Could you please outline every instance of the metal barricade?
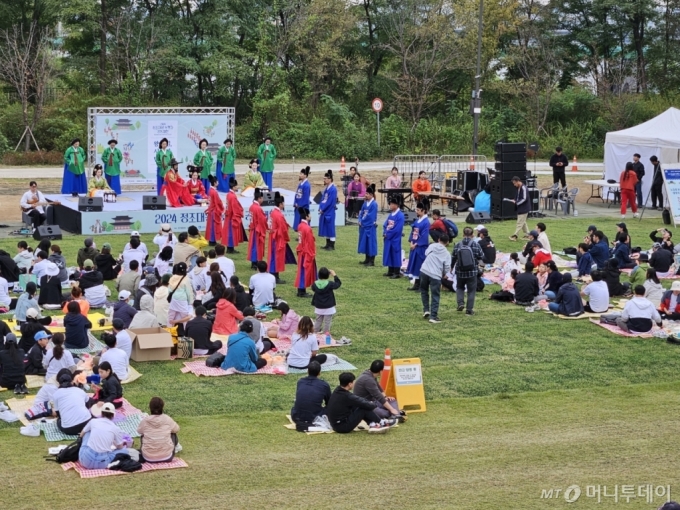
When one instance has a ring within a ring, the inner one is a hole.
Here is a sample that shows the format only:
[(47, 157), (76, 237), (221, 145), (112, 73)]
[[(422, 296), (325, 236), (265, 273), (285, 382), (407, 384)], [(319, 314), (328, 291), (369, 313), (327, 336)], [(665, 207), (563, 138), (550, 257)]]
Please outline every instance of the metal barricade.
[(413, 181), (417, 179), (420, 171), (425, 171), (434, 188), (433, 179), (437, 178), (439, 174), (439, 156), (435, 155), (395, 155), (393, 162), (393, 166), (397, 167), (401, 176), (403, 188), (411, 188)]

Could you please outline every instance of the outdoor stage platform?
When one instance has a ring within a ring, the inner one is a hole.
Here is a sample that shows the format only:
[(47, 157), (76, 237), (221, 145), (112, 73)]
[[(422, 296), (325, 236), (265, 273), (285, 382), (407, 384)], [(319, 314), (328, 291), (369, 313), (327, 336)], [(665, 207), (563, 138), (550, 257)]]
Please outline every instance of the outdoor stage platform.
[[(78, 197), (56, 194), (45, 194), (47, 201), (58, 201), (62, 204), (54, 206), (54, 221), (62, 230), (77, 234), (87, 235), (108, 234), (128, 234), (132, 231), (143, 233), (158, 233), (161, 224), (169, 223), (175, 232), (185, 231), (190, 225), (195, 225), (201, 232), (205, 231), (206, 221), (205, 206), (198, 206), (174, 208), (168, 206), (166, 210), (142, 210), (143, 196), (153, 194), (153, 192), (125, 192), (117, 198), (117, 203), (104, 203), (102, 212), (78, 212)], [(284, 196), (286, 207), (284, 214), (291, 227), (294, 219), (293, 211), (294, 191), (275, 187), (274, 191), (278, 191)], [(244, 209), (243, 224), (247, 230), (250, 220), (248, 210), (253, 200), (253, 198), (239, 196), (239, 201)], [(345, 207), (341, 201), (337, 204), (336, 219), (336, 226), (343, 226), (345, 222)], [(310, 208), (312, 218), (311, 227), (318, 227), (318, 205), (312, 201)], [(262, 206), (267, 215), (274, 206)], [(225, 201), (225, 193), (220, 193), (221, 199)]]

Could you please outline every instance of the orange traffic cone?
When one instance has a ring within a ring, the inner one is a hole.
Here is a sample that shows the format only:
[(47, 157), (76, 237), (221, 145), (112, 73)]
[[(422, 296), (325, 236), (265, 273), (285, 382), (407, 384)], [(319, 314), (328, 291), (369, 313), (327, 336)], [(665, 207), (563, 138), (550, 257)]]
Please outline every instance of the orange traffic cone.
[(577, 158), (574, 154), (572, 165), (572, 172), (577, 172), (578, 170), (577, 162)]
[(475, 165), (474, 156), (471, 156), (470, 159), (470, 170), (473, 171), (475, 170)]
[(384, 392), (386, 388), (389, 376), (391, 369), (391, 352), (389, 348), (386, 348), (385, 353), (384, 364), (384, 368), (381, 375), (380, 385)]
[(341, 158), (340, 168), (340, 172), (341, 174), (345, 174), (346, 173), (346, 169), (345, 158), (343, 155)]

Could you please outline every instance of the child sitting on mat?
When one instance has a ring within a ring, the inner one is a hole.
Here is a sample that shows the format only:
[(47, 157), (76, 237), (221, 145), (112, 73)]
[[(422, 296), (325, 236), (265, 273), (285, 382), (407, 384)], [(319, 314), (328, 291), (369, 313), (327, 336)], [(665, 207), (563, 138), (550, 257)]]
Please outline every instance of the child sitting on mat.
[(297, 330), (300, 319), (299, 315), (293, 310), (292, 311), (286, 302), (281, 301), (276, 308), (281, 312), (281, 318), (272, 321), (273, 326), (267, 330), (267, 336), (271, 338), (276, 338), (291, 337)]
[(120, 408), (123, 404), (123, 389), (119, 378), (113, 370), (110, 362), (104, 361), (99, 364), (98, 369), (98, 373), (101, 379), (99, 385), (94, 385), (95, 393), (88, 403), (88, 408), (97, 404), (102, 405), (108, 402), (113, 404), (115, 408)]
[(242, 323), (249, 322), (252, 324), (253, 328), (251, 332), (247, 335), (255, 342), (258, 353), (261, 355), (275, 347), (272, 341), (264, 337), (265, 333), (262, 323), (255, 317), (256, 312), (253, 306), (249, 306), (244, 309), (243, 314), (244, 318)]

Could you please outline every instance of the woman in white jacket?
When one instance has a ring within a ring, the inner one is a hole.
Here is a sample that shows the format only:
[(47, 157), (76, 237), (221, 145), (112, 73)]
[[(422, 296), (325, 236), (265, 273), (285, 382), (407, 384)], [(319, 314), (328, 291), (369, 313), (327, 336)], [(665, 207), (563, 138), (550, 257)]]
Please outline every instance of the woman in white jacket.
[(665, 290), (659, 280), (656, 271), (651, 268), (647, 270), (646, 279), (643, 285), (645, 288), (645, 297), (650, 301), (658, 308)]

